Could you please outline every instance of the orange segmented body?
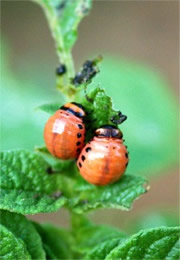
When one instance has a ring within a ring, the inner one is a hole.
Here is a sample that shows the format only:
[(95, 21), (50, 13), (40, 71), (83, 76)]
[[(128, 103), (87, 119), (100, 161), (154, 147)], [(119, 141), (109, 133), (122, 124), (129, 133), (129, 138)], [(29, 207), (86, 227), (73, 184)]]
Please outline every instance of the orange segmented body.
[(85, 113), (81, 105), (74, 103), (67, 103), (58, 110), (56, 112), (53, 116), (50, 117), (45, 126), (44, 133), (44, 138), (47, 148), (51, 154), (58, 158), (63, 159), (70, 159), (77, 158), (80, 152), (84, 145), (85, 135), (85, 126), (83, 122), (84, 116), (85, 118)]
[(79, 156), (77, 163), (80, 173), (84, 179), (90, 183), (97, 185), (106, 185), (114, 182), (118, 180), (122, 176), (125, 171), (128, 164), (128, 152), (125, 145), (123, 143), (122, 137), (122, 133), (117, 129), (109, 126), (105, 126), (107, 127), (101, 128), (95, 131), (97, 135), (84, 147)]

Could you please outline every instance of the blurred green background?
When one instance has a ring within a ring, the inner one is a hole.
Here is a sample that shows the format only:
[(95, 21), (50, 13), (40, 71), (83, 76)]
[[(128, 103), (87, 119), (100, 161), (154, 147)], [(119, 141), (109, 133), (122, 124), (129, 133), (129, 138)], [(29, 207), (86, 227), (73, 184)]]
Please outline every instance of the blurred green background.
[[(142, 174), (150, 178), (151, 190), (139, 200), (135, 202), (133, 209), (129, 212), (122, 212), (118, 210), (99, 210), (90, 216), (98, 223), (106, 223), (128, 229), (128, 224), (141, 216), (148, 215), (148, 220), (142, 220), (142, 227), (146, 223), (151, 226), (161, 223), (169, 225), (177, 222), (179, 202), (179, 195), (178, 191), (179, 179), (177, 166), (178, 150), (177, 128), (178, 122), (178, 112), (177, 107), (178, 103), (179, 63), (178, 2), (148, 1), (95, 1), (90, 15), (84, 19), (79, 28), (79, 37), (73, 51), (77, 69), (88, 58), (103, 53), (104, 59), (102, 66), (102, 73), (97, 76), (95, 84), (100, 84), (105, 88), (108, 95), (112, 96), (116, 108), (120, 108), (122, 112), (128, 115), (128, 121), (121, 126), (129, 149), (131, 161), (127, 171), (132, 174)], [(1, 150), (17, 148), (26, 148), (32, 150), (34, 146), (43, 144), (42, 134), (44, 125), (49, 115), (34, 108), (44, 103), (55, 102), (63, 103), (63, 97), (55, 91), (55, 69), (58, 63), (54, 47), (54, 43), (51, 37), (45, 17), (40, 7), (29, 1), (1, 1), (1, 8), (1, 138)], [(68, 226), (67, 211), (61, 210), (56, 213), (31, 216), (31, 218), (41, 221), (49, 220), (60, 225)], [(176, 218), (170, 216), (172, 212)], [(168, 217), (164, 218), (164, 212)], [(140, 223), (136, 226), (140, 228)]]

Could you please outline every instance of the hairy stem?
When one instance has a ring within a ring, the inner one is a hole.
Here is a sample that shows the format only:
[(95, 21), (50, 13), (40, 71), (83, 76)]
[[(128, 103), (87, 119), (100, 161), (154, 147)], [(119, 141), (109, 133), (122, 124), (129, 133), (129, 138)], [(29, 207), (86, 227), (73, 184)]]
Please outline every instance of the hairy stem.
[(59, 25), (57, 17), (53, 8), (49, 7), (51, 8), (45, 8), (46, 18), (47, 16), (48, 21), (53, 37), (55, 40), (57, 53), (59, 60), (61, 63), (66, 65), (67, 70), (67, 74), (68, 78), (72, 78), (74, 75), (74, 65), (72, 56), (71, 52), (66, 51), (64, 46), (64, 42), (62, 36), (61, 29)]
[(70, 51), (66, 51), (66, 49), (64, 45), (64, 41), (62, 35), (61, 28), (58, 19), (58, 14), (57, 14), (55, 9), (54, 8), (50, 3), (51, 2), (46, 1), (46, 6), (41, 2), (37, 0), (33, 0), (36, 2), (39, 4), (40, 4), (44, 11), (47, 18), (50, 29), (52, 33), (52, 35), (55, 41), (56, 46), (56, 50), (58, 58), (60, 63), (65, 65), (67, 69), (67, 72), (64, 77), (64, 85), (67, 85), (69, 81), (69, 79), (73, 78), (75, 74), (74, 64), (72, 55)]

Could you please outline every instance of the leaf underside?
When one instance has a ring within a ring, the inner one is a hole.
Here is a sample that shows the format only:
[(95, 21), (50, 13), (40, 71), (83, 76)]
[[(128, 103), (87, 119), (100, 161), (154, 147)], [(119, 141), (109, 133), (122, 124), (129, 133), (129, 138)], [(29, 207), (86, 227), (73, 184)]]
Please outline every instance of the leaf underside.
[[(1, 210), (0, 213), (1, 218), (0, 221), (3, 226), (8, 229), (8, 231), (12, 233), (16, 240), (21, 241), (23, 241), (20, 243), (18, 242), (19, 245), (24, 244), (27, 251), (31, 257), (29, 258), (36, 259), (45, 259), (45, 253), (43, 249), (41, 239), (39, 235), (36, 231), (34, 227), (24, 216), (19, 214), (13, 213), (7, 211)], [(14, 247), (10, 250), (14, 251)], [(15, 258), (13, 259), (19, 259), (19, 257)]]
[(31, 257), (27, 250), (25, 245), (23, 241), (21, 239), (17, 239), (12, 232), (11, 232), (4, 226), (0, 224), (0, 231), (1, 235), (0, 246), (0, 257), (1, 259), (10, 260), (16, 259), (23, 260), (27, 260), (31, 259)]

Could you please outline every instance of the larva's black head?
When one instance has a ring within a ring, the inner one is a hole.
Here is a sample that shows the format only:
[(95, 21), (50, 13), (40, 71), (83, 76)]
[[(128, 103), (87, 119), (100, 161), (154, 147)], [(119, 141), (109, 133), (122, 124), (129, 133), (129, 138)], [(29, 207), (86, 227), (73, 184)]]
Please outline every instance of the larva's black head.
[(95, 135), (98, 137), (108, 137), (113, 138), (122, 139), (123, 135), (121, 131), (117, 128), (111, 125), (104, 125), (102, 126), (95, 131)]
[(86, 114), (84, 110), (84, 107), (82, 105), (75, 102), (70, 102), (72, 103), (67, 103), (61, 107), (59, 108), (66, 111), (80, 118), (84, 119), (84, 118)]
[(71, 102), (71, 104), (73, 104), (82, 109), (85, 110), (82, 104), (77, 103), (75, 102)]

